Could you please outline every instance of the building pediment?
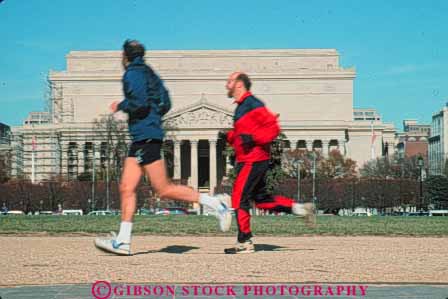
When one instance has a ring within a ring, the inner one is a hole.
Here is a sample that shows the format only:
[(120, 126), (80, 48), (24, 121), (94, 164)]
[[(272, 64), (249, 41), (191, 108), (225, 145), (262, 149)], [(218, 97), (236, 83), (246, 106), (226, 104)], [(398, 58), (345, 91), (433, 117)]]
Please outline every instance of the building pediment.
[(179, 129), (202, 128), (206, 129), (209, 128), (228, 128), (233, 126), (233, 113), (225, 108), (219, 106), (208, 102), (203, 98), (198, 102), (188, 107), (185, 107), (167, 114), (164, 120), (165, 127), (168, 129)]

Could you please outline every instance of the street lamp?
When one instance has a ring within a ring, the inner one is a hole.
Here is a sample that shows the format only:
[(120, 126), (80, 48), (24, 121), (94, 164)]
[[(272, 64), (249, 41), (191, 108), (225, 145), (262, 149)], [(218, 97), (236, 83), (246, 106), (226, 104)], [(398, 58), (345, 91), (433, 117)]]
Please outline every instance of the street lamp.
[(420, 182), (419, 200), (419, 210), (421, 210), (421, 208), (423, 200), (423, 187), (422, 189), (423, 183), (423, 172), (422, 172), (424, 165), (424, 160), (422, 156), (419, 156), (417, 161), (420, 172), (419, 178)]
[(92, 210), (96, 209), (95, 208), (96, 202), (95, 194), (96, 174), (96, 165), (97, 153), (99, 156), (99, 152), (97, 152), (95, 147), (95, 143), (92, 143), (92, 176), (91, 180), (92, 180), (91, 194), (92, 206)]
[(315, 193), (315, 185), (316, 167), (316, 152), (314, 151), (312, 152), (313, 158), (313, 166), (312, 175), (313, 173), (312, 180), (312, 199), (314, 205), (315, 203), (315, 198), (316, 200)]
[(106, 208), (109, 212), (110, 208), (110, 181), (109, 176), (110, 158), (110, 145), (108, 141), (107, 144), (107, 149), (106, 147), (107, 154), (106, 163), (107, 161), (106, 170)]

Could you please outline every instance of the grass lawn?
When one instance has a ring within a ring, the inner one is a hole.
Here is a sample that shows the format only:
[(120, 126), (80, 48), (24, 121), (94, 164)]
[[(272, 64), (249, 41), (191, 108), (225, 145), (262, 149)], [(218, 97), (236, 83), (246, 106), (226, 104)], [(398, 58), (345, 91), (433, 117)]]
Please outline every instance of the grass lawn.
[[(266, 235), (297, 236), (310, 234), (323, 235), (394, 235), (417, 236), (448, 236), (448, 217), (383, 217), (379, 216), (361, 217), (319, 216), (317, 220), (318, 226), (312, 230), (305, 226), (303, 220), (294, 216), (254, 216), (252, 220), (252, 228), (255, 234), (259, 236)], [(0, 216), (0, 235), (10, 234), (47, 233), (52, 235), (72, 233), (107, 233), (112, 230), (117, 231), (119, 227), (120, 217), (118, 216), (9, 216)], [(230, 232), (226, 233), (218, 232), (218, 222), (213, 216), (136, 216), (133, 230), (134, 234), (187, 235), (234, 235), (236, 231), (236, 225), (234, 221)]]

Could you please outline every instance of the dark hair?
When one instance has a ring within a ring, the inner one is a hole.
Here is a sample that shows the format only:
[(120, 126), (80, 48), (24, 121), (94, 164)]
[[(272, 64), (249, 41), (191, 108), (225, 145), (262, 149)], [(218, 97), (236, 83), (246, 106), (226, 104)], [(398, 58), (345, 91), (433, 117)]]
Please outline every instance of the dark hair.
[(136, 40), (130, 40), (128, 39), (124, 42), (123, 47), (123, 51), (129, 62), (132, 62), (135, 58), (139, 57), (143, 57), (145, 54), (145, 49), (143, 45), (144, 44), (142, 44)]
[(234, 80), (243, 82), (244, 85), (246, 89), (247, 90), (249, 91), (251, 87), (252, 84), (250, 78), (244, 73), (240, 73), (236, 78), (236, 79)]

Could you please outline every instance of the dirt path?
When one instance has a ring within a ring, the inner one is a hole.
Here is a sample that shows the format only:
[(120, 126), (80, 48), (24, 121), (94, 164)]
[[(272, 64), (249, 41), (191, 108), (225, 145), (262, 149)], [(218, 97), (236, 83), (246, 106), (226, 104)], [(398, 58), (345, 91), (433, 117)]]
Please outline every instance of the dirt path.
[(64, 237), (30, 236), (26, 237), (0, 236), (0, 286), (25, 285), (91, 283), (98, 280), (133, 283), (194, 283), (314, 282), (413, 283), (448, 283), (448, 238), (376, 237), (326, 237), (322, 236), (302, 237), (260, 237), (254, 239), (258, 250), (255, 254), (235, 255), (223, 255), (223, 248), (233, 244), (234, 239), (227, 237), (188, 237), (138, 236), (133, 239), (133, 248), (134, 256), (124, 257), (110, 255), (97, 250), (93, 245), (94, 237)]

